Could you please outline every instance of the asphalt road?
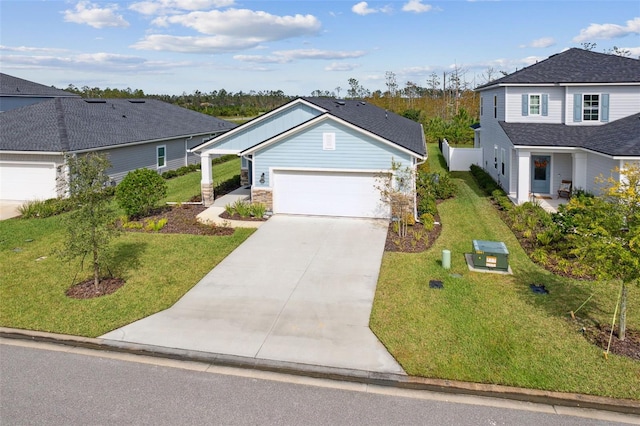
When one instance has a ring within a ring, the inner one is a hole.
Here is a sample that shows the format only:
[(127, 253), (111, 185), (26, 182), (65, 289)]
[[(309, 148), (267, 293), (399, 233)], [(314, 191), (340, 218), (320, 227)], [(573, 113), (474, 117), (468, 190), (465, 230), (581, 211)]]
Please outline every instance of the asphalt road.
[[(639, 422), (640, 418), (596, 411), (570, 409), (465, 396), (446, 395), (422, 391), (410, 391), (219, 367), (206, 364), (111, 353), (46, 344), (3, 340), (0, 346), (0, 424), (104, 425), (188, 425), (192, 424), (223, 425), (325, 425), (597, 425), (622, 424), (613, 422)], [(560, 414), (559, 409), (573, 415)]]

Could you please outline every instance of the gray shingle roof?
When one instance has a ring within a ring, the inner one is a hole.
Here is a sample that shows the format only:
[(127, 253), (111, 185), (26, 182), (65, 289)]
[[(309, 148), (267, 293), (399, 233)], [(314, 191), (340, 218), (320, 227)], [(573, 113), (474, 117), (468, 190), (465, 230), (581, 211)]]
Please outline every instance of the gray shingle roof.
[(500, 122), (501, 126), (514, 145), (527, 146), (573, 147), (582, 148), (612, 156), (626, 156), (633, 157), (640, 156), (640, 113), (603, 125), (593, 126), (570, 126), (562, 124), (522, 123), (510, 123)]
[(303, 99), (328, 111), (327, 113), (390, 141), (423, 157), (426, 153), (422, 126), (416, 122), (368, 103), (357, 100), (338, 100), (330, 98), (320, 98), (304, 97)]
[(63, 90), (54, 88), (2, 73), (0, 73), (0, 96), (38, 97), (79, 97), (79, 95)]
[(500, 84), (546, 84), (569, 83), (640, 83), (640, 60), (621, 56), (594, 52), (576, 48), (572, 48), (564, 52), (553, 55), (542, 61), (517, 71), (509, 75), (477, 87), (476, 91)]
[(71, 152), (92, 149), (98, 149), (125, 144), (174, 138), (185, 136), (216, 133), (234, 128), (235, 124), (177, 106), (153, 99), (103, 99), (89, 100), (78, 98), (58, 98), (15, 109), (0, 114), (0, 151), (28, 151)]

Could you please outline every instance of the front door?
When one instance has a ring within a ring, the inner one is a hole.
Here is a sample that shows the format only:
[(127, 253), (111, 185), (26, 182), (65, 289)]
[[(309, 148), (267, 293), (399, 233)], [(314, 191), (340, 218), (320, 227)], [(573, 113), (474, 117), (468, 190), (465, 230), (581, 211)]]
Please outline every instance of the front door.
[(533, 193), (544, 194), (550, 194), (550, 182), (551, 156), (545, 156), (531, 155), (531, 177), (532, 175), (531, 190)]

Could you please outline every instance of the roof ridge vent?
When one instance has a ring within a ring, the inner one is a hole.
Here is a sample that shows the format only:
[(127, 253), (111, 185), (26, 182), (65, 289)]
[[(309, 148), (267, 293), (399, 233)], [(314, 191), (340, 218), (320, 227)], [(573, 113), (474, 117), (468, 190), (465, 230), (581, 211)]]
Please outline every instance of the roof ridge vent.
[(144, 103), (147, 101), (143, 99), (129, 99), (128, 101), (131, 103)]
[(106, 100), (104, 99), (85, 99), (83, 100), (87, 103), (106, 103)]

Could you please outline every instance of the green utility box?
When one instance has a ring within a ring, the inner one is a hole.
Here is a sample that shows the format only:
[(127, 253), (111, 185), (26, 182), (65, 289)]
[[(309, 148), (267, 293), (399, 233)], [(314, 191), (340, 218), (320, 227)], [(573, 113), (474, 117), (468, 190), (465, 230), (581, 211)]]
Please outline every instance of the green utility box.
[(472, 251), (473, 267), (478, 268), (504, 271), (509, 271), (508, 257), (509, 253), (504, 242), (487, 241), (479, 240), (473, 240), (472, 245)]

